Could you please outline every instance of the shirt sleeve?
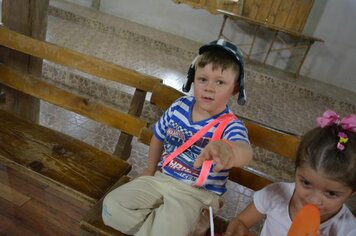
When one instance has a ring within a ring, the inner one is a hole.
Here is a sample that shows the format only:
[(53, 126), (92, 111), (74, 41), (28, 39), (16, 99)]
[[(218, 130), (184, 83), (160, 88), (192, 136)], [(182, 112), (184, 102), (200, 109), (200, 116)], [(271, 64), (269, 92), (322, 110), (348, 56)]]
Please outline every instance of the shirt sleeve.
[(255, 192), (253, 197), (253, 201), (256, 208), (260, 213), (266, 215), (268, 207), (267, 208), (268, 203), (264, 200), (268, 199), (268, 186), (260, 190)]
[(256, 209), (261, 213), (267, 215), (267, 213), (271, 211), (271, 209), (283, 208), (287, 208), (291, 196), (293, 192), (294, 186), (294, 185), (290, 183), (281, 182), (277, 182), (271, 184), (260, 190), (256, 192), (255, 193), (253, 198)]
[(236, 120), (235, 120), (228, 125), (224, 132), (222, 136), (223, 139), (229, 140), (234, 142), (235, 141), (243, 141), (247, 143), (250, 143), (248, 137), (248, 133), (247, 129), (244, 124), (240, 119)]
[(161, 117), (155, 124), (153, 127), (153, 131), (156, 138), (161, 141), (163, 142), (166, 136), (166, 131), (172, 116), (174, 112), (181, 103), (181, 102), (184, 97), (180, 97), (182, 98), (178, 98), (164, 113)]

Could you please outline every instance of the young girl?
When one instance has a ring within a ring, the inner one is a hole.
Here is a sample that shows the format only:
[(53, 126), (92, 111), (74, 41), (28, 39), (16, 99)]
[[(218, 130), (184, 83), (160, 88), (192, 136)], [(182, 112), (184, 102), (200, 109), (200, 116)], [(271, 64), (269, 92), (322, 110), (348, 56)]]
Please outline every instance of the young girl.
[(326, 236), (356, 236), (356, 218), (344, 204), (356, 191), (356, 115), (352, 114), (342, 119), (334, 112), (329, 110), (324, 113), (322, 117), (317, 118), (318, 127), (305, 134), (297, 151), (296, 162), (295, 183), (274, 183), (255, 193), (252, 203), (239, 215), (232, 220), (228, 226), (225, 235), (254, 235), (248, 230), (264, 218), (266, 218), (260, 236), (286, 236), (294, 218), (298, 211), (306, 204), (313, 204), (319, 209), (321, 218), (320, 221), (319, 235)]

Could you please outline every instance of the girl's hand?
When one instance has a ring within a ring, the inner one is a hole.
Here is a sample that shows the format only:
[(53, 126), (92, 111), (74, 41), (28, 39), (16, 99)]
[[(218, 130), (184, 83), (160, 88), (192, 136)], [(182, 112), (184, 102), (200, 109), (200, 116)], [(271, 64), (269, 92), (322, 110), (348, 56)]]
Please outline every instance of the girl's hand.
[(204, 161), (209, 160), (213, 160), (214, 164), (215, 164), (214, 171), (218, 172), (224, 169), (229, 169), (233, 167), (234, 165), (234, 153), (231, 145), (233, 145), (234, 144), (229, 144), (225, 141), (224, 141), (219, 140), (208, 143), (197, 158), (194, 164), (195, 169), (196, 168), (200, 167), (203, 163)]

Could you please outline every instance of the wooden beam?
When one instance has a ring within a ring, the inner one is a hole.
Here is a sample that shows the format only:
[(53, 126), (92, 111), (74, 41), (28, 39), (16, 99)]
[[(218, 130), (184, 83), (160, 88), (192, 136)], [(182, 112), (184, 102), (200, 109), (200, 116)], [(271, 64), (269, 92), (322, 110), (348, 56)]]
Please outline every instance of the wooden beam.
[(34, 39), (30, 37), (12, 31), (3, 26), (0, 26), (0, 44), (6, 47), (34, 56), (48, 60), (89, 74), (109, 80), (114, 81), (133, 87), (146, 91), (152, 91), (156, 84), (160, 84), (161, 80), (154, 77), (143, 74), (112, 63), (106, 62), (98, 58), (80, 53), (70, 49), (65, 48), (43, 41)]
[[(7, 27), (15, 31), (28, 36), (39, 39), (45, 39), (47, 28), (47, 13), (49, 2), (49, 0), (29, 0), (25, 1), (21, 0), (2, 0), (2, 22)], [(30, 96), (8, 88), (9, 87), (1, 86), (4, 91), (8, 94), (7, 99), (0, 107), (1, 108), (11, 112), (23, 118), (37, 123), (39, 118), (39, 100)], [(42, 59), (38, 58), (4, 47), (0, 47), (0, 62), (24, 72), (28, 72), (36, 76), (42, 75)]]
[(45, 100), (51, 103), (62, 107), (69, 110), (83, 115), (92, 119), (103, 123), (137, 137), (141, 129), (142, 128), (147, 126), (147, 122), (135, 116), (118, 111), (110, 107), (81, 96), (76, 95), (72, 93), (56, 87), (33, 77), (16, 71), (3, 65), (0, 65), (0, 82), (9, 86), (14, 89), (31, 95), (37, 98)]

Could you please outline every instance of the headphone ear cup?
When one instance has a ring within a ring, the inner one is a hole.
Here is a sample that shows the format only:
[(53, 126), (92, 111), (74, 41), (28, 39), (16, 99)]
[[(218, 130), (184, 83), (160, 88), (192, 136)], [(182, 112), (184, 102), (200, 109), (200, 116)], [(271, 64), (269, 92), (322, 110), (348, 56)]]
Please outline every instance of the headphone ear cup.
[(189, 92), (191, 87), (192, 82), (193, 84), (195, 73), (195, 63), (198, 57), (198, 55), (193, 61), (190, 66), (187, 73), (187, 81), (183, 86), (182, 88), (183, 92)]
[(191, 87), (191, 83), (192, 84), (194, 80), (195, 70), (194, 65), (191, 65), (188, 70), (187, 75), (187, 80), (185, 84), (183, 85), (183, 89), (182, 87), (183, 92), (189, 92)]

